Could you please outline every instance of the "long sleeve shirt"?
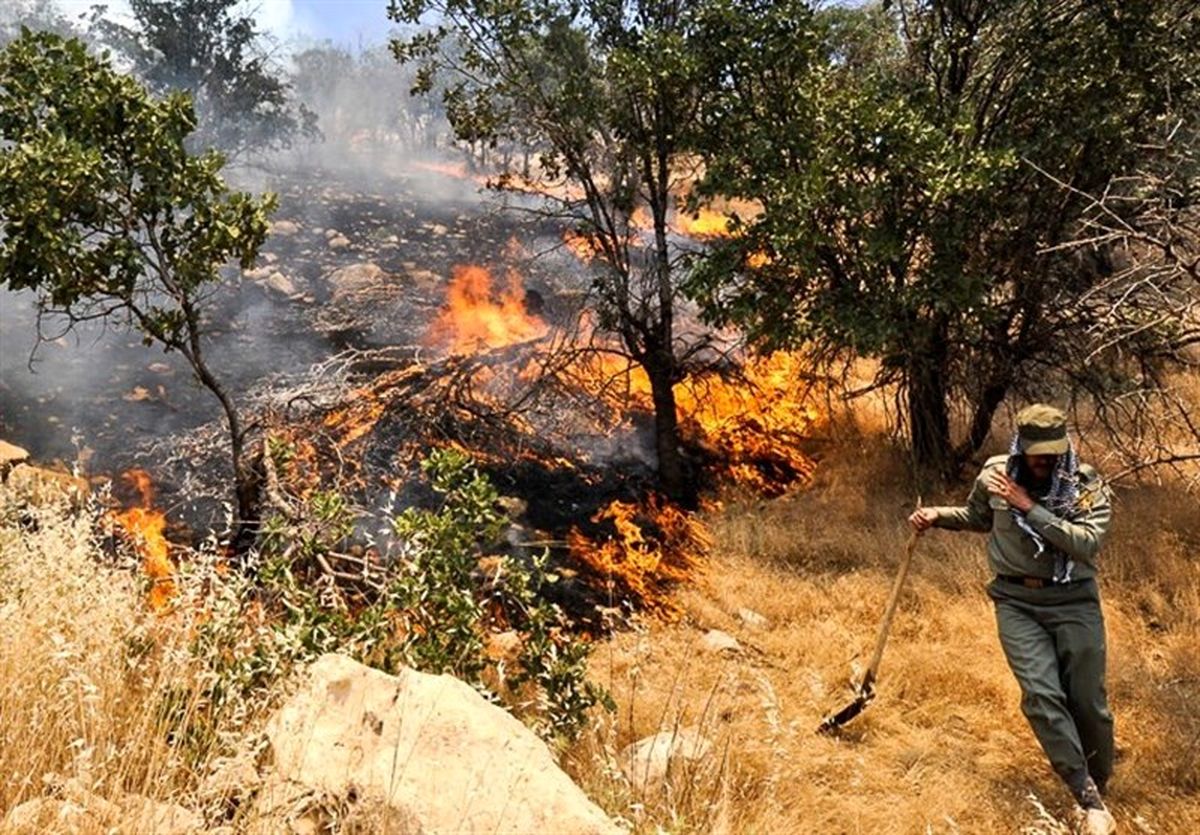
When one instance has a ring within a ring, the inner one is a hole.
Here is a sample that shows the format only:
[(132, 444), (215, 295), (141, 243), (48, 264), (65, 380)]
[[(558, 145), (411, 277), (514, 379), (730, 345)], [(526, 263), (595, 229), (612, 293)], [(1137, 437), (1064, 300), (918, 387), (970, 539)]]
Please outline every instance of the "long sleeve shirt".
[(989, 533), (988, 554), (990, 569), (997, 574), (1030, 576), (1051, 579), (1054, 568), (1054, 549), (1075, 561), (1073, 579), (1084, 579), (1095, 576), (1098, 556), (1111, 523), (1111, 503), (1108, 492), (1095, 470), (1085, 464), (1079, 468), (1080, 488), (1076, 510), (1069, 519), (1057, 516), (1041, 504), (1037, 504), (1025, 515), (1029, 525), (1044, 539), (1046, 547), (1040, 557), (1033, 539), (1017, 525), (1007, 501), (988, 493), (987, 480), (992, 471), (1005, 471), (1008, 455), (989, 458), (974, 483), (964, 506), (932, 508), (937, 513), (933, 526), (953, 530), (965, 530)]

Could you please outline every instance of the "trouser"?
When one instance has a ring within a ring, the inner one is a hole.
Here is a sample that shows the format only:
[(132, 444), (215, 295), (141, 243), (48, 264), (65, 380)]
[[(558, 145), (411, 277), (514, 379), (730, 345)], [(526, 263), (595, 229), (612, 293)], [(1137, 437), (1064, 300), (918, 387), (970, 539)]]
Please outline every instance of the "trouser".
[(987, 590), (995, 603), (999, 635), (1005, 655), (1022, 691), (1022, 709), (1055, 771), (1075, 790), (1080, 780), (1090, 776), (1102, 792), (1113, 770), (1113, 718), (1107, 706), (1105, 683), (1105, 634), (1097, 584), (1093, 578), (1064, 585), (1033, 589), (995, 578)]

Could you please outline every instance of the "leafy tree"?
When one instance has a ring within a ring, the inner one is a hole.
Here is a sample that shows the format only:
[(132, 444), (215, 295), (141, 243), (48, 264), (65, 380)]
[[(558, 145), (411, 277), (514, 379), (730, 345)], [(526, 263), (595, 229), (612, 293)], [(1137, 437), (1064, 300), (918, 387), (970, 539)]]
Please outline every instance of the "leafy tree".
[[(659, 478), (665, 493), (685, 499), (692, 491), (680, 445), (674, 390), (704, 343), (683, 335), (675, 322), (681, 299), (681, 254), (670, 233), (689, 132), (706, 90), (696, 83), (695, 2), (661, 3), (648, 0), (585, 0), (579, 3), (556, 0), (392, 0), (388, 15), (397, 22), (417, 24), (431, 16), (439, 22), (435, 29), (392, 42), (398, 60), (419, 63), (415, 92), (429, 93), (439, 81), (448, 116), (459, 142), (492, 146), (503, 142), (535, 147), (551, 214), (573, 221), (599, 251), (593, 286), (602, 328), (617, 335), (629, 359), (646, 371), (652, 389)], [(638, 228), (638, 212), (648, 217), (646, 235)]]
[[(970, 2), (915, 0), (794, 17), (796, 3), (728, 0), (707, 19), (709, 83), (720, 91), (708, 99), (697, 135), (707, 174), (702, 191), (754, 199), (763, 211), (745, 222), (742, 235), (698, 269), (691, 288), (714, 320), (740, 323), (763, 345), (808, 343), (880, 360), (878, 383), (897, 384), (915, 459), (932, 473), (951, 474), (985, 442), (996, 409), (1010, 393), (1056, 397), (1080, 386), (1111, 393), (1154, 383), (1149, 369), (1184, 347), (1167, 299), (1109, 282), (1122, 255), (1109, 244), (1075, 247), (1092, 200), (1155, 152), (1143, 144), (1181, 118), (1196, 119), (1200, 14), (1194, 3), (1061, 0)], [(1082, 350), (1116, 310), (1145, 326), (1100, 351)], [(958, 413), (965, 431), (956, 441), (952, 428)]]
[(0, 286), (37, 292), (43, 310), (65, 315), (71, 323), (89, 319), (124, 320), (141, 332), (147, 344), (155, 343), (184, 355), (198, 380), (220, 401), (229, 429), (237, 509), (243, 536), (255, 514), (255, 479), (245, 451), (245, 427), (231, 395), (210, 369), (204, 349), (204, 307), (220, 277), (219, 268), (231, 259), (250, 268), (267, 234), (275, 198), (230, 192), (220, 176), (224, 158), (213, 150), (194, 156), (184, 147), (196, 124), (189, 96), (179, 92), (155, 99), (134, 79), (115, 71), (106, 58), (89, 55), (82, 41), (27, 30), (0, 55)]
[(254, 151), (288, 147), (296, 138), (317, 136), (315, 115), (294, 101), (289, 83), (272, 63), (265, 37), (239, 0), (129, 0), (134, 25), (126, 26), (104, 16), (105, 6), (96, 6), (92, 18), (92, 33), (96, 40), (113, 48), (131, 63), (133, 71), (156, 94), (178, 91), (191, 92), (197, 115), (197, 129), (190, 141), (195, 149), (219, 148), (232, 158)]

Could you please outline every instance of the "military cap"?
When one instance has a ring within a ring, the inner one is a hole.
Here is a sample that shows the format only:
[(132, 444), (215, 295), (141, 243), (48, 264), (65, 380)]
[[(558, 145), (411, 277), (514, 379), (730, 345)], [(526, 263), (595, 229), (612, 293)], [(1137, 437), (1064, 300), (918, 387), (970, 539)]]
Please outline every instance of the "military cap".
[(1058, 455), (1065, 454), (1069, 448), (1066, 416), (1060, 409), (1044, 404), (1035, 404), (1027, 407), (1017, 414), (1017, 420), (1019, 444), (1021, 452), (1032, 455)]

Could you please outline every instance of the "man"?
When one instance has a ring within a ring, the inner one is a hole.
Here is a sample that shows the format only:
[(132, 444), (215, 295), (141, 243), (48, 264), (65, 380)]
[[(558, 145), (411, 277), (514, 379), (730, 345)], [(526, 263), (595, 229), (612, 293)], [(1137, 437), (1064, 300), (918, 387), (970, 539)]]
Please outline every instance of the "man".
[(995, 604), (1000, 641), (1009, 664), (1021, 687), (1023, 711), (1054, 769), (1067, 783), (1083, 811), (1083, 831), (1089, 835), (1111, 835), (1117, 827), (1101, 798), (1113, 767), (1113, 720), (1105, 699), (1105, 633), (1096, 581), (1097, 557), (1111, 522), (1109, 493), (1093, 468), (1079, 463), (1068, 435), (1065, 414), (1041, 403), (1021, 410), (1009, 454), (988, 458), (963, 507), (919, 508), (908, 520), (920, 534), (931, 527), (991, 533), (988, 543), (989, 566), (995, 575), (987, 590)]

